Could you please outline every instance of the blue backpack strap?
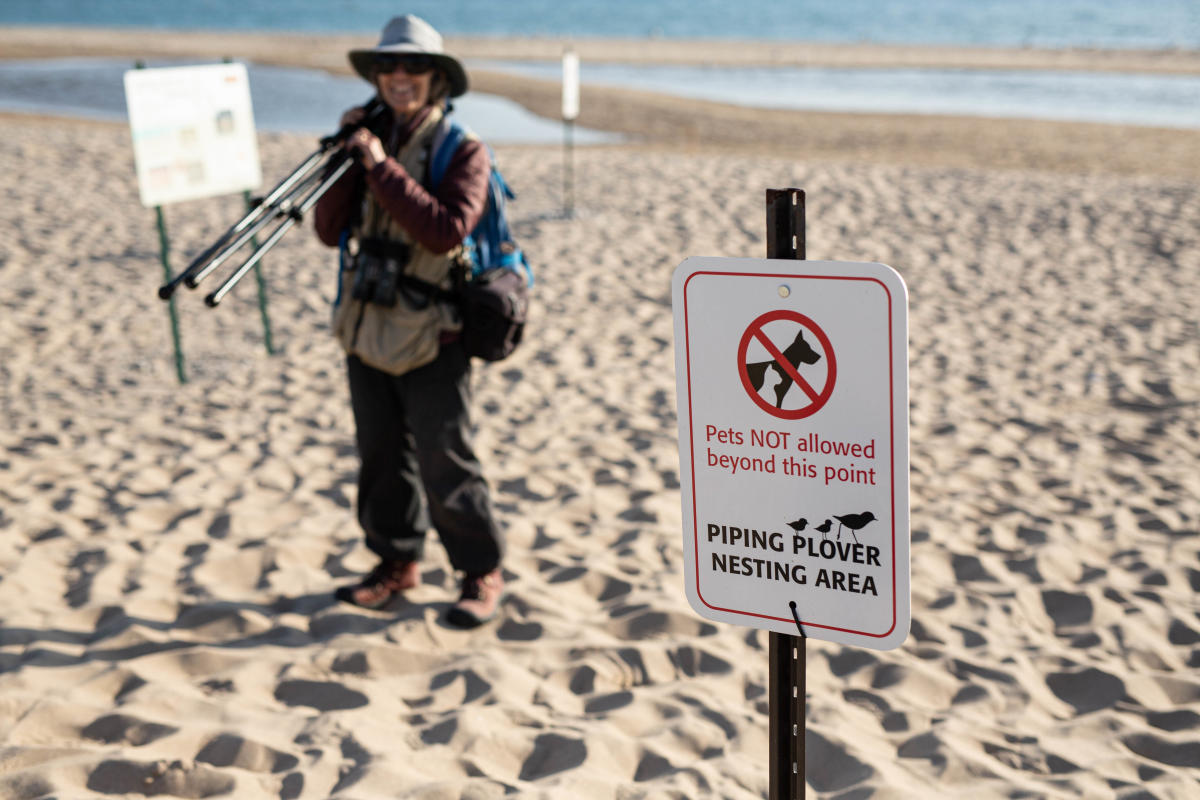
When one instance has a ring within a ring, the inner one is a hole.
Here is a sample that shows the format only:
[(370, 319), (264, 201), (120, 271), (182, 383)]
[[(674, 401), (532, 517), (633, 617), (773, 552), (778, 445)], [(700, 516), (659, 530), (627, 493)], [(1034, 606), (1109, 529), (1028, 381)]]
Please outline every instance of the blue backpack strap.
[[(431, 145), (431, 158), (428, 173), (428, 184), (431, 189), (436, 187), (444, 176), (459, 146), (468, 134), (468, 129), (451, 116), (448, 109), (436, 127)], [(468, 253), (473, 252), (475, 245), (472, 237), (469, 233), (462, 241)]]
[(431, 150), (432, 156), (429, 171), (429, 182), (431, 186), (436, 187), (444, 175), (451, 161), (459, 146), (468, 133), (467, 129), (447, 113), (439, 123), (435, 132)]
[(339, 237), (338, 248), (338, 263), (337, 290), (335, 299), (333, 303), (334, 307), (340, 306), (342, 299), (342, 289), (344, 273), (349, 270), (349, 260), (348, 245), (351, 233), (348, 227), (341, 232)]

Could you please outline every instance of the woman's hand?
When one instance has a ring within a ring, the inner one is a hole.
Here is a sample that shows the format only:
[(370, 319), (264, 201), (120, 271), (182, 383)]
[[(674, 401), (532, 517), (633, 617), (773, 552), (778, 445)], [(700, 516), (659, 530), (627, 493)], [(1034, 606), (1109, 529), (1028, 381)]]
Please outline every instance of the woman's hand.
[(364, 128), (360, 128), (348, 137), (345, 146), (358, 153), (360, 163), (368, 171), (387, 159), (387, 155), (380, 139), (368, 130)]
[[(348, 136), (345, 143), (345, 147), (358, 155), (358, 159), (364, 168), (369, 171), (387, 158), (383, 145), (379, 138), (365, 128), (359, 128)], [(362, 107), (355, 107), (346, 111), (342, 116), (340, 121), (342, 126), (360, 124), (366, 113)]]

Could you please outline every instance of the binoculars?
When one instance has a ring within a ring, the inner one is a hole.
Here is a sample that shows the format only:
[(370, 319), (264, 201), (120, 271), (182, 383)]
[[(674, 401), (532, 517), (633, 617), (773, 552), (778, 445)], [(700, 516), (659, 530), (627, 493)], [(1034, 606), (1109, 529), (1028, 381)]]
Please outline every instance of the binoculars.
[(355, 276), (350, 295), (355, 299), (387, 307), (395, 306), (402, 274), (412, 254), (409, 246), (399, 242), (388, 242), (372, 239), (365, 239), (360, 243), (359, 252), (351, 259)]

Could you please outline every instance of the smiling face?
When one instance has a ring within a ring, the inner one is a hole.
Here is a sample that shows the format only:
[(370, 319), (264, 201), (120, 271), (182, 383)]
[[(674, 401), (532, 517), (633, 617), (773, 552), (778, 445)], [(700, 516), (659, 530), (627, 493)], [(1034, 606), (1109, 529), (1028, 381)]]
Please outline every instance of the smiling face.
[(414, 74), (400, 61), (394, 63), (382, 62), (375, 68), (375, 82), (380, 97), (392, 110), (398, 118), (407, 118), (429, 103), (432, 81), (435, 73), (431, 65), (424, 71)]

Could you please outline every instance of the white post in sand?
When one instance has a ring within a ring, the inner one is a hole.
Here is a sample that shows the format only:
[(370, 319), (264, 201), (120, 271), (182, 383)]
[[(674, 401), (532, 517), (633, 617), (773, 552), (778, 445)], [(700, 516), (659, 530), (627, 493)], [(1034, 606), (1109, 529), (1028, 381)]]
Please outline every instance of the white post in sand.
[(569, 46), (563, 52), (562, 106), (562, 116), (564, 124), (564, 217), (571, 218), (574, 212), (573, 164), (573, 124), (579, 113), (580, 99), (580, 75), (578, 54)]

